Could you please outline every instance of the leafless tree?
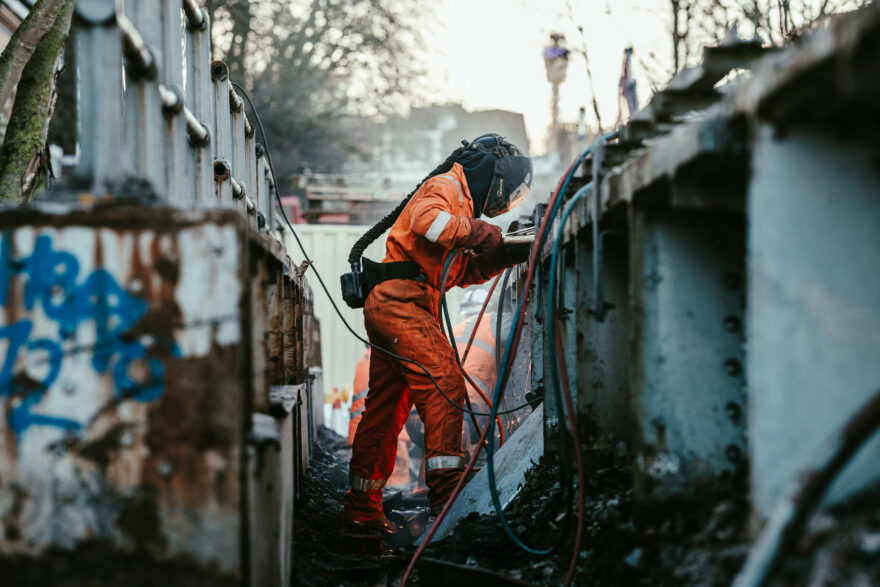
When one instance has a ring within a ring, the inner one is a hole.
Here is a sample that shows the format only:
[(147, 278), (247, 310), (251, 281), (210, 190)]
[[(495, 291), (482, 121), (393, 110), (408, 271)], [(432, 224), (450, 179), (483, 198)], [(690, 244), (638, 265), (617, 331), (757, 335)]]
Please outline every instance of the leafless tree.
[(856, 9), (869, 4), (870, 0), (671, 0), (669, 6), (672, 18), (671, 40), (674, 72), (698, 62), (701, 57), (702, 47), (719, 43), (734, 25), (738, 23), (740, 35), (752, 35), (759, 41), (766, 44), (781, 45), (798, 37), (798, 31), (808, 28), (830, 15)]
[(208, 7), (214, 14), (212, 34), (217, 52), (227, 60), (233, 75), (253, 89), (253, 96), (264, 116), (272, 118), (266, 130), (279, 175), (287, 175), (306, 161), (313, 170), (330, 171), (359, 147), (346, 120), (359, 116), (380, 117), (406, 108), (422, 71), (416, 54), (421, 43), (419, 26), (427, 13), (425, 5), (417, 0), (266, 0), (258, 3), (247, 0), (210, 0)]

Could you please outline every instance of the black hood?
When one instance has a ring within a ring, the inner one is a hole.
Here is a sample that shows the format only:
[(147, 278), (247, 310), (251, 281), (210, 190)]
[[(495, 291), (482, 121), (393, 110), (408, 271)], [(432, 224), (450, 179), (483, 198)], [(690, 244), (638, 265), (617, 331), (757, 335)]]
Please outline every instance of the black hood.
[(469, 190), (473, 201), (474, 217), (479, 218), (484, 207), (488, 191), (492, 182), (495, 162), (495, 157), (489, 153), (474, 150), (466, 152), (458, 161), (463, 169)]

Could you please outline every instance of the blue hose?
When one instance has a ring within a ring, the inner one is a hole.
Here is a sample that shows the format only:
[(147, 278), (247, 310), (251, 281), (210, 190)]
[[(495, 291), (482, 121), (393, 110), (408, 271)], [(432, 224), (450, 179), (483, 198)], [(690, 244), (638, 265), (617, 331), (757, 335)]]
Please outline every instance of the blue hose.
[[(565, 224), (578, 201), (589, 192), (593, 185), (592, 181), (578, 190), (574, 196), (568, 202), (561, 218), (553, 248), (550, 264), (548, 269), (549, 275), (547, 294), (547, 308), (545, 322), (550, 328), (554, 323), (554, 303), (556, 292), (556, 280), (558, 257)], [(557, 396), (561, 388), (557, 368), (550, 369), (552, 388)], [(548, 336), (548, 356), (553, 360), (557, 354), (555, 336)], [(564, 405), (559, 402), (559, 408), (564, 411)]]
[[(513, 334), (517, 328), (523, 312), (526, 297), (528, 292), (523, 291), (519, 299), (511, 327), (511, 334), (508, 338), (493, 395), (492, 408), (489, 423), (489, 437), (494, 439), (495, 415), (503, 390), (504, 379), (510, 362), (510, 358), (513, 342)], [(534, 549), (522, 542), (514, 533), (510, 527), (504, 515), (497, 489), (494, 468), (493, 448), (490, 442), (487, 448), (487, 462), (489, 487), (493, 505), (505, 532), (519, 548), (529, 553), (539, 555), (547, 555), (554, 551), (556, 546), (546, 549)], [(562, 185), (553, 207), (549, 212), (546, 222), (549, 229), (561, 205), (566, 190), (577, 166), (575, 163), (571, 168)], [(590, 153), (596, 144), (612, 139), (616, 136), (616, 132), (603, 136), (588, 147), (576, 160), (578, 164)], [(534, 244), (540, 251), (544, 244), (548, 231), (544, 232), (540, 241)], [(558, 385), (554, 387), (557, 403), (561, 404), (562, 400)]]

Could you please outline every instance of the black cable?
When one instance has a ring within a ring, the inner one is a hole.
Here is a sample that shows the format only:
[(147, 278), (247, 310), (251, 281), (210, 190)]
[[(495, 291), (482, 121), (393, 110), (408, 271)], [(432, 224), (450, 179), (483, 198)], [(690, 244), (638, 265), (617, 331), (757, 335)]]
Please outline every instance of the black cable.
[(499, 299), (496, 320), (495, 339), (496, 343), (495, 347), (496, 355), (496, 372), (500, 366), (502, 357), (501, 340), (502, 321), (504, 310), (504, 297), (506, 288), (513, 269), (512, 267), (506, 270), (501, 283), (501, 289), (499, 295)]
[[(334, 310), (348, 331), (357, 339), (370, 347), (398, 360), (413, 364), (420, 368), (430, 379), (435, 387), (445, 400), (457, 409), (478, 416), (489, 416), (493, 414), (473, 411), (459, 405), (443, 391), (440, 385), (423, 364), (415, 360), (398, 355), (389, 350), (374, 344), (359, 335), (350, 325), (341, 312), (320, 274), (305, 249), (301, 241), (285, 213), (277, 187), (275, 188), (275, 197), (284, 220), (291, 232), (308, 265), (313, 271)], [(278, 186), (267, 140), (262, 121), (248, 93), (240, 84), (230, 81), (231, 85), (242, 92), (254, 116), (263, 139), (263, 145), (274, 184)], [(530, 405), (525, 404), (514, 409), (496, 413), (495, 415), (502, 415), (514, 412)]]
[[(441, 310), (447, 326), (449, 340), (452, 347), (457, 364), (464, 374), (464, 365), (458, 350), (453, 328), (449, 314), (446, 298), (446, 281), (453, 262), (461, 255), (462, 249), (458, 248), (449, 252), (442, 268), (440, 283), (441, 287)], [(466, 389), (465, 390), (464, 398), (473, 425), (475, 430), (480, 431), (481, 429), (473, 412), (473, 407)], [(441, 318), (440, 323), (442, 332), (443, 321)]]

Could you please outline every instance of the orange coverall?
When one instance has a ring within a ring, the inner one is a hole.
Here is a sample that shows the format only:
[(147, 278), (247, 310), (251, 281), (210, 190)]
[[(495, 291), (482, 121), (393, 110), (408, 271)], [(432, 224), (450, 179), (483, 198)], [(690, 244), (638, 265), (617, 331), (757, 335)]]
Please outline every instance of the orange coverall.
[[(371, 350), (369, 347), (356, 366), (354, 381), (354, 391), (350, 411), (348, 443), (352, 444), (365, 407), (365, 403), (369, 388), (368, 383), (369, 367)], [(405, 428), (403, 428), (398, 438), (394, 469), (388, 481), (388, 485), (395, 486), (409, 485), (411, 481), (409, 463), (409, 450), (410, 439)]]
[[(439, 284), (444, 258), (453, 248), (474, 246), (473, 239), (486, 226), (473, 219), (473, 204), (462, 167), (456, 162), (450, 171), (427, 180), (412, 197), (392, 227), (386, 242), (385, 262), (414, 261), (427, 277), (426, 281), (395, 279), (378, 284), (367, 297), (364, 309), (365, 327), (371, 342), (406, 358), (418, 361), (425, 367), (449, 399), (459, 406), (464, 405), (465, 381), (456, 364), (452, 346), (440, 331), (438, 317), (440, 295)], [(375, 351), (371, 357), (368, 395), (363, 416), (354, 439), (350, 469), (351, 490), (346, 493), (344, 516), (351, 520), (368, 521), (382, 518), (382, 490), (393, 469), (399, 433), (414, 403), (425, 428), (425, 467), (429, 501), (434, 512), (446, 502), (461, 475), (464, 464), (461, 442), (463, 412), (444, 398), (427, 375), (416, 365)], [(463, 255), (451, 265), (446, 288), (484, 282), (508, 266), (501, 246), (479, 255)]]

